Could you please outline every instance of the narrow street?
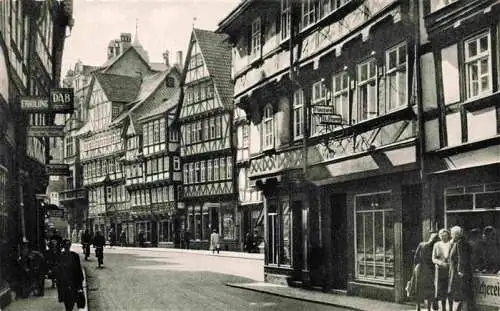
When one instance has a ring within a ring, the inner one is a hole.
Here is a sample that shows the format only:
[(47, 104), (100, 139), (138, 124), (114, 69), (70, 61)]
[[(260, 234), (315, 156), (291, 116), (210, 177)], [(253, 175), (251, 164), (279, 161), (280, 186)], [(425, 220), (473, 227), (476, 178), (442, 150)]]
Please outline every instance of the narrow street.
[(311, 303), (228, 287), (224, 283), (253, 282), (263, 281), (262, 261), (250, 259), (215, 256), (208, 253), (182, 253), (174, 251), (158, 250), (141, 250), (115, 247), (105, 249), (104, 269), (97, 269), (96, 258), (91, 255), (91, 261), (85, 263), (88, 280), (89, 310), (347, 310), (318, 304)]

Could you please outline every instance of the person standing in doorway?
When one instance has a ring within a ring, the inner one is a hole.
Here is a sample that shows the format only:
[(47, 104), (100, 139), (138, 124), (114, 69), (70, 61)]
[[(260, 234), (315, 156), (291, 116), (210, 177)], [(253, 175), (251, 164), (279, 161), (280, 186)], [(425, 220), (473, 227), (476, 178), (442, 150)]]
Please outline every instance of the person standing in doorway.
[(220, 248), (220, 239), (219, 234), (218, 234), (216, 229), (213, 229), (213, 231), (210, 237), (210, 251), (211, 249), (213, 254), (214, 254), (216, 250), (218, 255), (219, 254)]
[(126, 235), (124, 230), (122, 230), (120, 234), (119, 241), (120, 239), (120, 245), (122, 248), (125, 244), (126, 246)]
[(113, 227), (112, 227), (109, 232), (109, 236), (110, 248), (112, 248), (116, 243), (116, 233)]
[(71, 240), (65, 239), (63, 242), (63, 250), (59, 258), (59, 262), (57, 268), (57, 285), (60, 293), (59, 302), (63, 302), (65, 306), (65, 310), (68, 311), (72, 310), (77, 300), (78, 295), (83, 293), (83, 281), (84, 279), (80, 262), (80, 259), (77, 253), (70, 251), (71, 244)]
[(450, 237), (450, 232), (446, 229), (441, 229), (439, 232), (440, 241), (435, 243), (433, 249), (432, 257), (432, 261), (435, 265), (435, 289), (436, 293), (435, 296), (436, 300), (441, 300), (442, 311), (446, 311), (446, 301), (448, 300), (450, 311), (452, 311), (453, 301), (448, 299), (449, 266), (449, 258), (451, 246)]
[(100, 231), (98, 231), (94, 239), (93, 243), (95, 250), (96, 256), (98, 260), (98, 268), (102, 268), (103, 262), (103, 251), (106, 243), (105, 238)]

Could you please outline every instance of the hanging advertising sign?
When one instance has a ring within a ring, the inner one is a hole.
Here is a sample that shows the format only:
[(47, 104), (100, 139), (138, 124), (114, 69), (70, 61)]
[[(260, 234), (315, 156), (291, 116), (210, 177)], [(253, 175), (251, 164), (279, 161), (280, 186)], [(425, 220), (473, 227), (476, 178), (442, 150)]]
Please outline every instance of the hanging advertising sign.
[(20, 97), (20, 101), (21, 109), (26, 112), (30, 112), (34, 113), (38, 112), (43, 113), (71, 113), (74, 109), (74, 95), (73, 88), (54, 88), (50, 90), (50, 97), (40, 97), (26, 96)]
[(334, 114), (334, 108), (333, 106), (315, 105), (316, 106), (312, 106), (313, 112), (313, 114), (320, 115), (330, 114)]
[(320, 123), (322, 124), (331, 125), (342, 125), (342, 116), (337, 114), (321, 114), (319, 115), (320, 119)]
[(53, 125), (51, 126), (29, 126), (27, 130), (27, 136), (32, 137), (64, 137), (64, 125)]
[(73, 88), (53, 88), (50, 90), (49, 103), (51, 112), (69, 112), (73, 111), (74, 107), (74, 95)]
[(70, 174), (69, 165), (61, 163), (51, 163), (49, 164), (45, 164), (45, 168), (47, 175), (52, 176), (69, 176)]

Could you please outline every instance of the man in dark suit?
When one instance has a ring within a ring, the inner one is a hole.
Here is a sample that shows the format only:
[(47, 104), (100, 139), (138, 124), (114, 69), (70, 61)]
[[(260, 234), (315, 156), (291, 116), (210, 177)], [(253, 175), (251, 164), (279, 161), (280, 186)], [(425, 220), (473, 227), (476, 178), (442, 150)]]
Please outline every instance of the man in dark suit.
[(74, 304), (77, 302), (78, 296), (83, 294), (83, 279), (84, 279), (81, 267), (79, 255), (71, 250), (70, 252), (71, 242), (68, 238), (63, 241), (63, 251), (59, 257), (59, 262), (57, 268), (57, 285), (60, 293), (59, 302), (63, 302), (66, 310), (73, 310)]

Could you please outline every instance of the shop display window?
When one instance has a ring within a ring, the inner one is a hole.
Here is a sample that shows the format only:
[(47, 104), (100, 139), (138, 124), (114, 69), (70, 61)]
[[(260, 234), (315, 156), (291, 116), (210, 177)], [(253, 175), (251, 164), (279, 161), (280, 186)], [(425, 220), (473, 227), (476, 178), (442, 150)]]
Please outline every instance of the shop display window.
[(357, 195), (355, 198), (355, 222), (356, 278), (361, 279), (365, 279), (389, 283), (394, 283), (394, 230), (393, 209), (391, 203), (391, 192), (385, 192), (383, 193), (367, 194)]
[(445, 227), (459, 226), (463, 228), (470, 247), (471, 254), (471, 263), (473, 271), (477, 273), (492, 274), (496, 274), (500, 272), (500, 183), (479, 184), (446, 188), (444, 192), (445, 212)]
[(224, 213), (223, 216), (223, 235), (224, 239), (229, 240), (234, 240), (235, 238), (235, 226), (234, 217), (233, 213), (229, 212), (230, 213)]

